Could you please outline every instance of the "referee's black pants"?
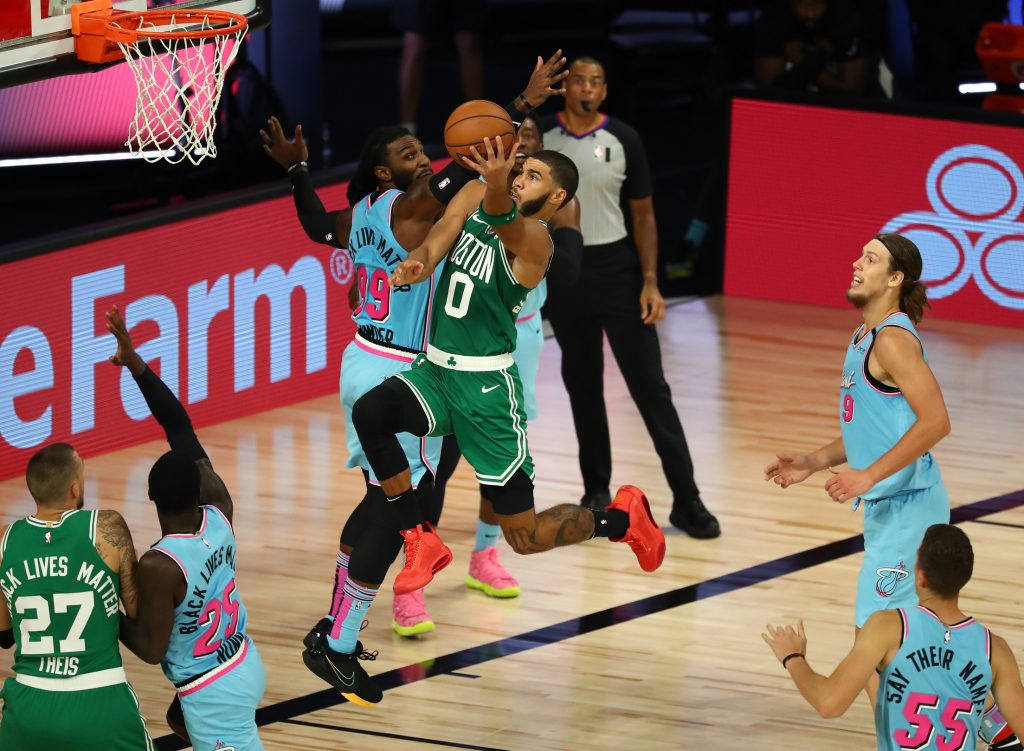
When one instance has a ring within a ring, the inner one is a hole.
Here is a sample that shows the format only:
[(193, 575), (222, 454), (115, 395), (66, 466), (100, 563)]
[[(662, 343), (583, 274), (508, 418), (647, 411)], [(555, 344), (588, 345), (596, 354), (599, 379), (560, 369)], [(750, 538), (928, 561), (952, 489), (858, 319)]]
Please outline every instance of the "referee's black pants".
[(607, 334), (611, 350), (650, 434), (677, 507), (698, 497), (691, 458), (684, 432), (663, 373), (659, 341), (655, 327), (642, 322), (639, 298), (642, 286), (642, 276), (637, 255), (625, 239), (608, 245), (585, 246), (577, 284), (552, 286), (546, 310), (562, 352), (562, 377), (569, 396), (579, 447), (579, 461), (586, 494), (608, 493), (611, 476), (611, 443), (603, 389), (603, 334)]

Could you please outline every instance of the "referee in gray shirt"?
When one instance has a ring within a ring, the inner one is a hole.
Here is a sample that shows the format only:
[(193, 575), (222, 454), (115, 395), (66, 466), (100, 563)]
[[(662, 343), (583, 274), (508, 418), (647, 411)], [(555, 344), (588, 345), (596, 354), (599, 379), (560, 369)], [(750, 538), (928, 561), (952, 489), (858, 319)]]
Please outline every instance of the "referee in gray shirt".
[[(586, 491), (581, 503), (603, 507), (610, 502), (611, 455), (610, 436), (603, 391), (603, 333), (607, 335), (613, 353), (654, 444), (674, 496), (670, 523), (697, 538), (714, 538), (720, 534), (719, 522), (701, 503), (685, 436), (663, 373), (659, 341), (654, 324), (664, 316), (665, 304), (657, 285), (657, 237), (650, 172), (642, 141), (633, 128), (598, 111), (608, 92), (602, 65), (591, 57), (581, 57), (573, 61), (565, 86), (565, 109), (542, 123), (545, 147), (568, 155), (580, 171), (579, 196), (584, 247), (578, 280), (565, 288), (556, 288), (552, 279), (547, 311), (562, 352), (562, 377), (569, 395), (580, 451), (579, 461)], [(632, 235), (630, 239), (622, 209), (625, 203), (631, 212)]]

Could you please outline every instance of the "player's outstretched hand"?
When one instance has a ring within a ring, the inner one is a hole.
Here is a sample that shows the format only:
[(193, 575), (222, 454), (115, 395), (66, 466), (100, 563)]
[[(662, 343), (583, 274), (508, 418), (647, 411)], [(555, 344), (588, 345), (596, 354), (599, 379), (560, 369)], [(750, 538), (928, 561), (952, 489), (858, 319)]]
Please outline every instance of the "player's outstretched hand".
[(272, 159), (286, 169), (291, 167), (299, 162), (308, 160), (308, 150), (305, 140), (302, 135), (302, 125), (297, 125), (294, 132), (294, 136), (291, 141), (286, 137), (280, 122), (274, 115), (267, 120), (268, 126), (266, 130), (260, 129), (260, 135), (263, 141), (263, 149)]
[(565, 88), (562, 82), (569, 74), (569, 70), (561, 70), (567, 61), (560, 48), (546, 62), (538, 55), (534, 70), (524, 91), (523, 95), (530, 107), (535, 108), (541, 105), (552, 95), (561, 95), (565, 93)]
[(762, 633), (762, 638), (772, 650), (775, 656), (780, 662), (788, 656), (795, 654), (806, 655), (807, 640), (802, 619), (797, 622), (796, 627), (790, 626), (774, 626), (769, 623), (766, 627), (766, 633)]
[(391, 287), (398, 287), (418, 283), (423, 281), (430, 275), (427, 271), (426, 266), (423, 262), (414, 258), (407, 258), (398, 264), (389, 276), (389, 283)]
[(764, 481), (772, 480), (781, 487), (786, 488), (794, 484), (801, 482), (815, 472), (807, 456), (777, 454), (776, 460), (765, 467), (764, 472)]
[(115, 354), (108, 359), (113, 365), (126, 367), (135, 375), (139, 375), (145, 371), (146, 364), (135, 350), (122, 315), (116, 305), (105, 314), (107, 320), (106, 327), (109, 332), (114, 335), (117, 342), (117, 349)]
[(502, 153), (499, 147), (500, 139), (486, 137), (483, 141), (485, 154), (481, 154), (476, 145), (470, 147), (473, 157), (461, 156), (464, 165), (480, 174), (488, 185), (507, 185), (509, 175), (516, 161), (516, 155), (520, 149), (520, 144), (518, 140), (514, 143), (507, 156)]

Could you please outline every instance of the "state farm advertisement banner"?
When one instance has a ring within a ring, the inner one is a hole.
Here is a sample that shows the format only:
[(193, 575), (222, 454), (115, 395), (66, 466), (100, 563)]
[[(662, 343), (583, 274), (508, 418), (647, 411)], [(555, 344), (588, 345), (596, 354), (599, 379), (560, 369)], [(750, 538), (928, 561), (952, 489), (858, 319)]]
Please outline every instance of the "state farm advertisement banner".
[[(290, 196), (191, 219), (183, 220), (0, 266), (3, 292), (0, 304), (0, 479), (22, 474), (28, 457), (41, 445), (58, 440), (72, 443), (85, 456), (163, 436), (128, 373), (106, 361), (117, 349), (113, 337), (105, 331), (103, 313), (116, 303), (124, 314), (138, 350), (184, 403), (197, 427), (324, 395), (337, 389), (341, 353), (354, 331), (346, 297), (353, 270), (347, 253), (310, 242), (301, 229)], [(327, 205), (343, 205), (344, 185), (320, 191)]]
[(911, 238), (921, 250), (932, 309), (926, 316), (979, 323), (1024, 327), (1024, 130), (1011, 127), (738, 99), (732, 109), (726, 245), (725, 288), (726, 294), (835, 306), (846, 306), (845, 293), (862, 246), (878, 232), (897, 232)]

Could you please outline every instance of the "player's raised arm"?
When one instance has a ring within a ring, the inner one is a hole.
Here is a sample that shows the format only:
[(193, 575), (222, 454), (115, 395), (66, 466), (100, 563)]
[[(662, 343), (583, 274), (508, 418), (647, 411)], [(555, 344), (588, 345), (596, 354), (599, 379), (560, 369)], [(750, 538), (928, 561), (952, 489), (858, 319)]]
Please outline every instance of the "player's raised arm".
[(421, 245), (409, 252), (407, 258), (396, 266), (388, 279), (392, 287), (422, 282), (429, 278), (438, 264), (448, 253), (458, 238), (468, 218), (479, 202), (486, 187), (475, 179), (463, 187), (455, 198), (447, 207), (441, 219), (433, 225)]
[[(481, 216), (490, 225), (501, 240), (507, 251), (530, 264), (546, 267), (553, 248), (549, 233), (538, 221), (525, 221), (508, 188), (509, 175), (514, 165), (520, 145), (517, 140), (506, 156), (498, 147), (499, 139), (484, 138), (484, 153), (475, 146), (471, 147), (473, 158), (463, 157), (464, 161), (482, 177), (487, 185), (480, 207), (482, 211)], [(523, 179), (527, 181), (541, 179), (528, 159), (523, 169)], [(564, 188), (558, 188), (557, 192), (563, 196), (567, 193)]]
[(187, 413), (183, 406), (166, 385), (146, 364), (134, 349), (125, 322), (116, 306), (106, 314), (108, 330), (114, 335), (118, 345), (117, 352), (109, 359), (113, 364), (127, 368), (131, 373), (154, 417), (164, 430), (171, 449), (183, 451), (195, 461), (201, 473), (201, 503), (215, 505), (231, 522), (233, 515), (233, 502), (223, 482), (214, 470), (208, 456), (199, 442)]
[(185, 582), (181, 570), (173, 560), (156, 550), (150, 550), (138, 561), (137, 580), (139, 587), (137, 618), (123, 617), (120, 622), (120, 641), (131, 651), (148, 664), (157, 664), (165, 657), (169, 643), (176, 605), (183, 598)]
[(292, 184), (293, 196), (299, 220), (308, 237), (315, 242), (341, 248), (347, 248), (351, 218), (351, 209), (327, 212), (313, 187), (308, 168), (308, 149), (302, 134), (302, 125), (297, 125), (292, 139), (287, 138), (278, 119), (273, 116), (267, 122), (267, 128), (259, 130), (265, 153), (286, 170)]

